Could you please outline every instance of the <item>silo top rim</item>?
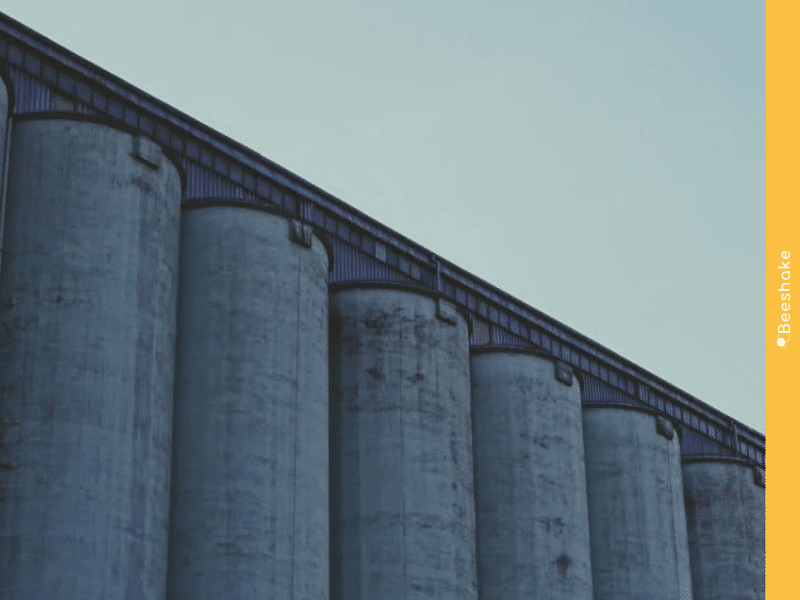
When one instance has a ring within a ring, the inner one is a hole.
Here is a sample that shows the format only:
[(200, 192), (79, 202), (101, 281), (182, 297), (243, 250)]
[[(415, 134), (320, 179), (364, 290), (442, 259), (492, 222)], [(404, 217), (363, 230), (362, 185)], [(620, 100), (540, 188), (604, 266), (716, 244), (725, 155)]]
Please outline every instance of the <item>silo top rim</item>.
[(171, 162), (178, 172), (181, 182), (181, 196), (183, 196), (187, 187), (187, 175), (179, 155), (169, 147), (150, 136), (143, 134), (138, 130), (124, 122), (116, 120), (109, 116), (92, 114), (82, 114), (69, 111), (47, 111), (13, 115), (13, 123), (18, 124), (31, 121), (40, 121), (55, 120), (75, 122), (83, 122), (101, 125), (120, 132), (127, 133), (133, 137), (146, 137), (158, 146), (165, 158)]
[(332, 294), (342, 291), (364, 289), (390, 289), (415, 294), (427, 296), (435, 300), (440, 299), (452, 304), (455, 309), (463, 316), (467, 324), (468, 330), (468, 334), (472, 335), (472, 322), (469, 313), (467, 309), (455, 303), (449, 298), (442, 293), (418, 284), (413, 283), (367, 280), (355, 281), (337, 282), (330, 285), (328, 290)]
[(183, 212), (199, 209), (217, 207), (227, 207), (242, 208), (274, 214), (288, 219), (297, 221), (310, 226), (312, 231), (320, 241), (325, 249), (328, 257), (328, 272), (332, 272), (334, 258), (333, 247), (326, 232), (311, 222), (303, 219), (279, 206), (267, 204), (263, 204), (232, 199), (218, 198), (206, 198), (204, 199), (184, 201), (181, 208)]
[(506, 353), (532, 356), (550, 361), (554, 363), (560, 363), (569, 369), (577, 380), (581, 390), (584, 390), (584, 381), (582, 372), (574, 366), (564, 361), (554, 354), (543, 349), (530, 346), (504, 345), (494, 344), (485, 344), (470, 347), (470, 357), (491, 354)]
[(331, 284), (330, 289), (331, 293), (352, 289), (393, 289), (426, 295), (435, 298), (444, 298), (443, 294), (419, 284), (411, 283), (373, 280), (355, 280), (351, 281), (344, 281)]
[(595, 401), (584, 403), (583, 410), (598, 408), (612, 408), (642, 412), (657, 417), (661, 417), (669, 421), (680, 435), (682, 435), (681, 423), (669, 415), (658, 411), (651, 407), (643, 404), (630, 404), (608, 401), (602, 401), (596, 402)]

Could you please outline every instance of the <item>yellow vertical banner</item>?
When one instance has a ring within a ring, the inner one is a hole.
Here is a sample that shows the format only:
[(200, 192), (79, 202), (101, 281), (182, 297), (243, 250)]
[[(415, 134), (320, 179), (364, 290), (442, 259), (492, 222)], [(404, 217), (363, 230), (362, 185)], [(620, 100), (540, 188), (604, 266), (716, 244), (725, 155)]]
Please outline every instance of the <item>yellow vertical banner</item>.
[(800, 419), (800, 253), (800, 96), (797, 91), (800, 71), (800, 2), (789, 0), (769, 0), (766, 4), (766, 274), (765, 282), (766, 358), (766, 547), (767, 599), (800, 598), (800, 575), (796, 564), (800, 553), (797, 542), (800, 537)]

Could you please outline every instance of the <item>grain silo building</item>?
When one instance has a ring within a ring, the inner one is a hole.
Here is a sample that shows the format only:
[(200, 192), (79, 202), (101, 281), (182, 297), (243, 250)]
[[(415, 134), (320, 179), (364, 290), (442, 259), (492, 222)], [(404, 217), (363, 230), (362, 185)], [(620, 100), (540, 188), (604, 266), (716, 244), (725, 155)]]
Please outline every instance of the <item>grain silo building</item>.
[(565, 325), (421, 247), (303, 179), (5, 16), (0, 17), (0, 600), (172, 599), (421, 600), (615, 599), (755, 600), (764, 598), (764, 436)]

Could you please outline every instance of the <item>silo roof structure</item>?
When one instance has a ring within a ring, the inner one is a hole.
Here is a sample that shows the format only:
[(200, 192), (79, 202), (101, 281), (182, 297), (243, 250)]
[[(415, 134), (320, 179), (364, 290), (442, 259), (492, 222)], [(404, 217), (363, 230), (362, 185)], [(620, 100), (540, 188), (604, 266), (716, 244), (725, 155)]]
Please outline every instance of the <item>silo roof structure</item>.
[(739, 422), (606, 347), (436, 255), (295, 174), (79, 56), (4, 14), (0, 14), (0, 67), (8, 70), (10, 104), (15, 116), (56, 110), (107, 117), (173, 150), (186, 173), (185, 204), (214, 196), (279, 207), (327, 232), (335, 260), (329, 283), (374, 280), (420, 285), (438, 293), (469, 314), (473, 325), (471, 344), (524, 345), (539, 349), (570, 365), (584, 381), (584, 403), (610, 402), (648, 407), (679, 424), (683, 458), (706, 457), (737, 457), (764, 468), (765, 435)]

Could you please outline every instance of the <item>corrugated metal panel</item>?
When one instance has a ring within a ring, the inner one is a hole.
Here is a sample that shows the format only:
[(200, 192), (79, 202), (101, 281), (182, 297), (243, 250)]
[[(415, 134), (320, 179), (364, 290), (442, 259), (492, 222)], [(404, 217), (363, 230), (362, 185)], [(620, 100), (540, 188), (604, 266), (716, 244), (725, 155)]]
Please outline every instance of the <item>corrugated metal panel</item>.
[(584, 374), (583, 403), (590, 404), (594, 402), (601, 403), (616, 403), (624, 405), (636, 405), (641, 406), (641, 403), (633, 396), (589, 374)]
[(740, 444), (739, 451), (741, 455), (750, 459), (762, 465), (764, 464), (764, 454), (759, 448), (745, 440), (740, 440)]
[(333, 270), (330, 276), (330, 283), (370, 280), (403, 283), (420, 284), (410, 277), (396, 271), (374, 257), (369, 256), (363, 252), (355, 249), (349, 244), (333, 238), (332, 243), (334, 255), (334, 261)]
[(496, 325), (491, 325), (491, 344), (514, 346), (527, 345), (530, 343), (519, 336), (518, 336)]
[(86, 104), (78, 101), (75, 105), (75, 112), (79, 114), (94, 115), (100, 113), (96, 109)]
[(15, 114), (22, 114), (47, 111), (50, 109), (50, 91), (47, 85), (16, 68), (9, 66), (9, 74), (14, 84), (15, 92), (15, 103), (14, 110)]
[(211, 198), (220, 198), (236, 200), (252, 200), (255, 196), (251, 193), (247, 194), (243, 188), (214, 173), (208, 169), (184, 157), (182, 162), (187, 176), (186, 200), (193, 200)]
[(639, 388), (638, 397), (643, 403), (660, 412), (665, 412), (665, 400), (645, 385), (640, 385)]
[(482, 320), (473, 317), (473, 325), (470, 340), (470, 346), (476, 346), (488, 344), (492, 341), (491, 340), (490, 328), (489, 324)]
[(713, 440), (699, 433), (688, 428), (683, 428), (681, 439), (681, 452), (683, 457), (700, 456), (705, 456), (709, 455), (716, 456), (734, 456), (733, 449), (719, 441)]
[(732, 450), (726, 446), (699, 433), (688, 428), (684, 428), (681, 438), (681, 453), (684, 457), (695, 456), (713, 455), (718, 456), (729, 456)]
[(9, 73), (14, 84), (16, 93), (15, 102), (15, 114), (26, 114), (56, 110), (71, 110), (79, 114), (98, 114), (97, 110), (83, 102), (72, 100), (61, 94), (55, 94), (48, 85), (36, 77), (18, 68), (9, 67)]

